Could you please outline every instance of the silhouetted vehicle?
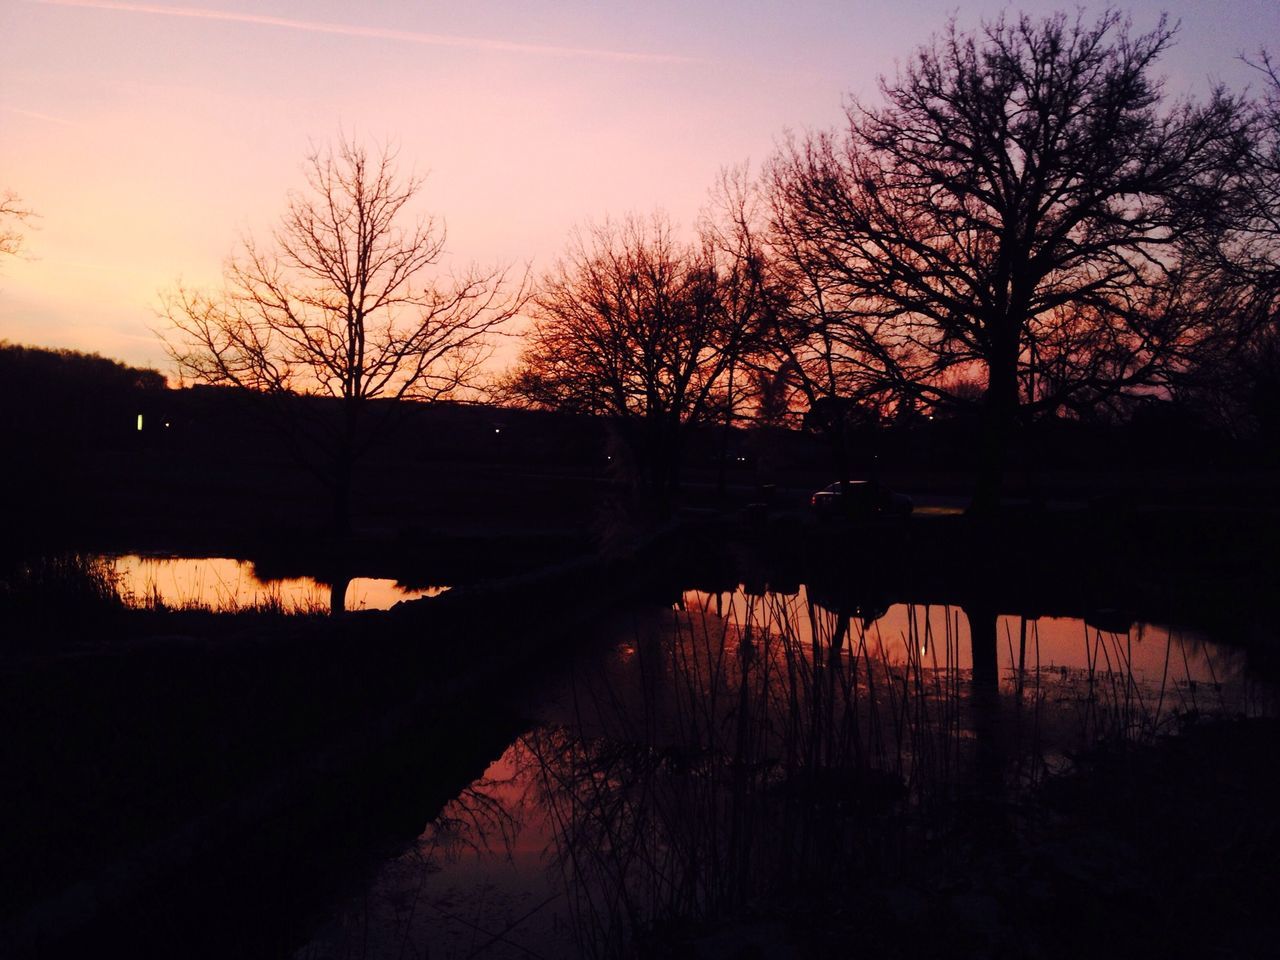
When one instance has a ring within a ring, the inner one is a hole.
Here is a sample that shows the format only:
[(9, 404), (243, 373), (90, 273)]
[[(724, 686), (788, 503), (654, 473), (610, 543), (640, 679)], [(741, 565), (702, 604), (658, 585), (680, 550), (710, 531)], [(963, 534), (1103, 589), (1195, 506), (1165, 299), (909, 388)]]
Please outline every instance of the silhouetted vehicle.
[(876, 481), (851, 480), (842, 485), (838, 481), (812, 494), (810, 504), (814, 511), (821, 516), (841, 516), (862, 517), (885, 516), (907, 516), (912, 512), (914, 505), (912, 500), (906, 495), (892, 491)]

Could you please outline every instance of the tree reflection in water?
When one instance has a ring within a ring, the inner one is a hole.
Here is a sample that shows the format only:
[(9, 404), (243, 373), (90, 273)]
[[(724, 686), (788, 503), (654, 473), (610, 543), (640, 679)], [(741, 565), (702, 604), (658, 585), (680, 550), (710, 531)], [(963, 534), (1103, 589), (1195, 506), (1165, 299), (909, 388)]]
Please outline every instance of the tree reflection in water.
[[(1199, 711), (1272, 712), (1270, 694), (1245, 680), (1240, 657), (1157, 630), (1113, 632), (1075, 620), (1076, 665), (1042, 665), (1041, 622), (981, 608), (896, 607), (887, 618), (875, 604), (821, 601), (804, 589), (795, 594), (686, 594), (665, 618), (642, 623), (612, 657), (577, 662), (557, 706), (507, 751), (499, 765), (510, 777), (477, 782), (426, 831), (398, 878), (379, 885), (406, 902), (395, 924), (409, 955), (464, 956), (482, 942), (488, 955), (535, 953), (608, 957), (649, 954), (722, 918), (765, 914), (789, 903), (830, 901), (912, 868), (967, 856), (982, 845), (1007, 841), (1020, 829), (1016, 801), (1085, 746), (1103, 740), (1146, 741)], [(441, 910), (427, 877), (465, 848), (527, 853), (545, 844), (545, 857), (513, 857), (526, 875), (540, 862), (549, 871), (503, 907), (465, 919), (470, 949), (443, 948), (440, 925), (463, 922)], [(1161, 663), (1160, 676), (1135, 667), (1135, 643), (1142, 645), (1142, 664)]]

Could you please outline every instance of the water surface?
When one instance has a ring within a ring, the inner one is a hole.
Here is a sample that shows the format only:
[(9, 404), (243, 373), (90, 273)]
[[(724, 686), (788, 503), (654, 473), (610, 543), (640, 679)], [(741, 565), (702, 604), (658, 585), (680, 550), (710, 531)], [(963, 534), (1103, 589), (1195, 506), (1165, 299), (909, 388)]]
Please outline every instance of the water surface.
[(527, 705), (531, 723), (400, 855), (382, 865), (361, 893), (336, 910), (296, 958), (645, 956), (670, 930), (741, 912), (810, 884), (834, 888), (895, 870), (946, 834), (960, 804), (998, 809), (1070, 766), (1072, 755), (1100, 741), (1147, 742), (1205, 714), (1274, 714), (1274, 689), (1251, 678), (1242, 652), (1187, 629), (1133, 622), (1113, 613), (1093, 618), (1032, 618), (903, 603), (884, 610), (829, 609), (801, 588), (794, 594), (686, 591), (672, 609), (638, 614), (608, 642), (580, 655), (561, 673), (542, 683)]
[[(326, 583), (311, 577), (261, 579), (250, 561), (219, 557), (195, 558), (129, 554), (111, 557), (120, 587), (130, 602), (138, 605), (160, 603), (170, 607), (198, 606), (221, 610), (270, 605), (289, 611), (325, 611), (329, 609), (330, 589)], [(392, 579), (358, 577), (351, 580), (346, 593), (347, 610), (387, 609), (400, 601), (438, 595), (449, 588), (440, 586), (410, 587)]]

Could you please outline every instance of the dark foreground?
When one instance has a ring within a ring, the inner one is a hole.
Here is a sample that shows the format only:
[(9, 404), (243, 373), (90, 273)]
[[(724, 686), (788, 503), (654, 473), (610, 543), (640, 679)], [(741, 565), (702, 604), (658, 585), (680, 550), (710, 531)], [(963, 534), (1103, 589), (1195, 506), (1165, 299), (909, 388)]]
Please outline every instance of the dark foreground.
[[(544, 553), (541, 573), (502, 578), (383, 614), (363, 614), (343, 620), (120, 612), (103, 641), (17, 651), (4, 662), (4, 769), (16, 772), (5, 794), (2, 936), (11, 955), (282, 956), (299, 947), (323, 912), (379, 860), (404, 845), (522, 729), (515, 694), (543, 666), (587, 642), (615, 612), (665, 600), (684, 587), (749, 582), (822, 584), (831, 608), (862, 611), (900, 601), (955, 604), (972, 620), (1014, 611), (1043, 615), (1076, 611), (1229, 624), (1264, 673), (1276, 662), (1265, 597), (1273, 596), (1275, 572), (1261, 560), (1278, 540), (1268, 517), (1152, 514), (1122, 510), (981, 522), (955, 518), (816, 530), (764, 510), (669, 531), (623, 550), (569, 561)], [(769, 901), (740, 904), (717, 920), (650, 931), (648, 951), (674, 956), (827, 956), (864, 955), (1052, 956), (1202, 953), (1251, 957), (1277, 933), (1266, 903), (1278, 844), (1270, 761), (1278, 744), (1274, 720), (1200, 722), (1189, 716), (1185, 735), (1138, 748), (1093, 752), (1016, 808), (957, 810), (946, 835), (923, 854), (832, 888), (779, 890)]]

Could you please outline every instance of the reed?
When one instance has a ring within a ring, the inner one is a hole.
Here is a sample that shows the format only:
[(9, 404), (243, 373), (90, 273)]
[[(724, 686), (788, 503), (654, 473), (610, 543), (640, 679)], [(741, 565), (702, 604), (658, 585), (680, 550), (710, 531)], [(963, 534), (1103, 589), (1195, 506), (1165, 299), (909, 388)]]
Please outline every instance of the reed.
[[(1096, 748), (1149, 744), (1203, 709), (1274, 710), (1229, 693), (1218, 667), (1179, 632), (1110, 632), (1080, 623), (1077, 636), (1034, 619), (914, 604), (886, 611), (817, 599), (811, 595), (739, 590), (720, 593), (687, 592), (661, 614), (637, 614), (610, 655), (576, 657), (555, 703), (556, 722), (535, 724), (502, 757), (510, 777), (477, 783), (427, 831), (362, 911), (386, 918), (405, 952), (456, 957), (501, 944), (539, 954), (606, 958), (723, 954), (715, 932), (817, 918), (818, 929), (893, 937), (893, 920), (883, 916), (886, 888), (923, 892), (941, 878), (972, 877), (976, 861), (997, 863), (1000, 851), (1023, 849), (1045, 815), (1031, 800)], [(436, 886), (427, 878), (450, 862), (447, 851), (509, 850), (523, 830), (547, 838), (547, 885), (518, 910), (475, 901), (462, 910), (446, 874)], [(1138, 643), (1165, 642), (1156, 675), (1139, 674)], [(997, 669), (975, 671), (974, 635), (1004, 652), (985, 661)], [(546, 940), (520, 940), (518, 927), (541, 911)], [(1045, 650), (1061, 652), (1064, 639), (1076, 645), (1068, 667), (1050, 661)], [(444, 943), (441, 925), (459, 936)]]
[(5, 648), (12, 651), (39, 647), (74, 640), (83, 636), (112, 636), (118, 632), (124, 605), (120, 597), (118, 579), (111, 564), (97, 556), (75, 552), (59, 552), (14, 562), (0, 577), (0, 624), (4, 624)]
[[(1181, 677), (1168, 671), (1154, 688), (1134, 675), (1132, 635), (1084, 628), (1084, 670), (1042, 665), (1039, 623), (1027, 617), (1005, 622), (1006, 661), (991, 682), (976, 675), (962, 649), (973, 640), (957, 609), (908, 606), (902, 631), (886, 634), (875, 611), (826, 608), (802, 591), (794, 596), (738, 592), (722, 595), (687, 594), (660, 629), (647, 627), (632, 639), (630, 683), (607, 671), (573, 678), (573, 723), (532, 731), (518, 747), (554, 833), (555, 855), (584, 957), (643, 955), (691, 930), (787, 903), (832, 902), (876, 877), (900, 876), (925, 862), (954, 856), (1017, 830), (1016, 806), (1049, 778), (1070, 768), (1072, 757), (1099, 744), (1144, 744), (1177, 726), (1178, 717), (1206, 694), (1185, 658)], [(1175, 663), (1176, 637), (1170, 637), (1166, 665)]]

